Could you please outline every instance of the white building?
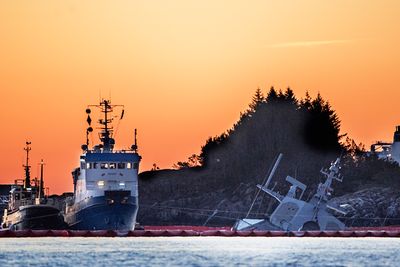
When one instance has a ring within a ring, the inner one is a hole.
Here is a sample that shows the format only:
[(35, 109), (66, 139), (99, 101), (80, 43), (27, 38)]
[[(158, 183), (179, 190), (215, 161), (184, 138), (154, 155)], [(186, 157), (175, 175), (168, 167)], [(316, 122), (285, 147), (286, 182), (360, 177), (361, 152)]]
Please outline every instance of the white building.
[(385, 159), (396, 162), (400, 165), (400, 126), (396, 126), (396, 130), (394, 133), (393, 143), (379, 141), (371, 145), (371, 153), (373, 153), (377, 155), (379, 159)]

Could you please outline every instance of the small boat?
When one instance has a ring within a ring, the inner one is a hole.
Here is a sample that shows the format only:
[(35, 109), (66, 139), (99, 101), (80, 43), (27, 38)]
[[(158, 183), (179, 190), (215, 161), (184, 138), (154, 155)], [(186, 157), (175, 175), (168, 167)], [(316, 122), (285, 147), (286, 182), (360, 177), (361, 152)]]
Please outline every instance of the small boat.
[(50, 204), (51, 203), (44, 193), (43, 168), (43, 159), (41, 162), (41, 173), (40, 182), (35, 178), (32, 182), (30, 177), (29, 152), (31, 150), (30, 146), (31, 142), (26, 142), (26, 146), (24, 149), (26, 152), (26, 164), (23, 166), (25, 171), (25, 179), (21, 180), (16, 180), (11, 190), (7, 208), (4, 211), (3, 220), (1, 226), (4, 229), (19, 230), (40, 230), (55, 229), (53, 230), (65, 229), (66, 227), (62, 214), (58, 208)]
[[(112, 105), (110, 100), (102, 100), (99, 105), (91, 105), (85, 110), (88, 115), (87, 122), (89, 126), (86, 131), (86, 144), (82, 145), (83, 152), (80, 157), (80, 163), (79, 167), (73, 170), (74, 196), (66, 201), (65, 219), (70, 229), (77, 230), (134, 230), (136, 222), (136, 218), (138, 210), (138, 170), (141, 157), (137, 152), (136, 129), (134, 145), (129, 150), (118, 150), (114, 149), (115, 141), (113, 137), (113, 121), (116, 117), (111, 114), (115, 109), (120, 108), (121, 112), (119, 119), (123, 118), (124, 110), (122, 105)], [(100, 131), (99, 136), (101, 143), (89, 149), (89, 134), (94, 130), (91, 126), (91, 106), (99, 109), (103, 116), (98, 122), (100, 125)]]
[(333, 190), (331, 187), (333, 180), (341, 182), (342, 178), (339, 172), (340, 168), (340, 157), (333, 162), (328, 170), (321, 170), (321, 172), (326, 178), (325, 182), (319, 184), (317, 191), (309, 201), (302, 199), (307, 186), (291, 176), (287, 176), (286, 181), (291, 184), (290, 188), (285, 196), (268, 188), (272, 177), (283, 155), (280, 154), (265, 184), (263, 185), (256, 185), (259, 189), (273, 197), (279, 204), (269, 218), (261, 219), (252, 219), (246, 218), (238, 220), (232, 228), (236, 230), (281, 230), (286, 231), (339, 230), (345, 230), (345, 225), (341, 221), (331, 214), (331, 210), (341, 214), (347, 213), (339, 208), (333, 207), (327, 204)]

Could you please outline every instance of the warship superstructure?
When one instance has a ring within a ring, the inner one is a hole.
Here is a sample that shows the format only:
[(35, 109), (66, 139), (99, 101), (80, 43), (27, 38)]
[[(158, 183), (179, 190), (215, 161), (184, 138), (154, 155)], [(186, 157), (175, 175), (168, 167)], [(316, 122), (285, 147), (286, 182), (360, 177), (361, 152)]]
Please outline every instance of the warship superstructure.
[[(74, 190), (74, 197), (66, 202), (65, 220), (71, 229), (82, 230), (134, 230), (138, 208), (138, 169), (141, 158), (137, 150), (136, 131), (135, 129), (134, 143), (129, 150), (118, 150), (114, 149), (115, 141), (113, 137), (114, 132), (113, 123), (115, 119), (122, 119), (124, 115), (124, 107), (121, 105), (112, 105), (110, 100), (101, 100), (99, 105), (89, 105), (86, 110), (88, 127), (86, 131), (86, 144), (82, 145), (83, 152), (80, 157), (80, 166), (72, 171)], [(100, 126), (99, 131), (99, 138), (101, 143), (89, 150), (89, 135), (93, 132), (91, 114), (91, 107), (99, 108), (102, 118), (98, 120)], [(121, 116), (114, 116), (113, 113), (117, 109), (121, 109)]]
[(56, 206), (52, 205), (52, 200), (45, 196), (43, 173), (43, 159), (40, 164), (41, 170), (40, 180), (36, 179), (32, 181), (30, 176), (29, 153), (31, 149), (30, 142), (26, 142), (26, 146), (24, 149), (26, 152), (26, 162), (24, 166), (25, 174), (25, 179), (16, 180), (14, 185), (12, 185), (8, 202), (8, 207), (4, 211), (3, 220), (1, 225), (3, 229), (20, 230), (25, 230), (29, 229), (34, 230), (61, 229), (65, 229), (66, 225), (60, 210)]
[(331, 185), (334, 180), (341, 182), (342, 178), (339, 172), (340, 168), (340, 157), (333, 162), (328, 170), (321, 170), (321, 172), (326, 178), (325, 182), (318, 185), (317, 191), (309, 201), (304, 200), (303, 196), (307, 186), (291, 176), (287, 176), (286, 181), (291, 184), (290, 188), (285, 196), (269, 188), (269, 184), (273, 174), (283, 154), (280, 154), (268, 179), (264, 185), (257, 185), (258, 188), (271, 196), (279, 202), (279, 204), (269, 217), (269, 219), (244, 219), (238, 220), (233, 228), (237, 230), (248, 230), (252, 229), (261, 230), (307, 231), (310, 230), (345, 230), (345, 225), (330, 212), (334, 211), (342, 214), (346, 213), (339, 208), (332, 207), (327, 203), (333, 191)]

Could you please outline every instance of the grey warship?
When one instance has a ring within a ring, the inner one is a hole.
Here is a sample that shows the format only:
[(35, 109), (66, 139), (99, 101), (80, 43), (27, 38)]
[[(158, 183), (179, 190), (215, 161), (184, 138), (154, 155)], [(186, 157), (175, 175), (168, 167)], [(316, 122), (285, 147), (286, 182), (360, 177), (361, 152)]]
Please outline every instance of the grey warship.
[(341, 230), (345, 230), (345, 225), (330, 212), (334, 211), (341, 214), (347, 213), (338, 207), (333, 207), (327, 204), (333, 190), (331, 186), (334, 180), (341, 182), (343, 177), (339, 174), (340, 166), (340, 158), (338, 158), (331, 165), (328, 170), (321, 170), (321, 172), (326, 178), (325, 182), (318, 185), (317, 191), (310, 200), (307, 201), (302, 198), (307, 186), (291, 176), (287, 176), (286, 181), (291, 184), (290, 188), (285, 196), (269, 188), (270, 181), (283, 155), (280, 154), (265, 184), (263, 185), (257, 185), (258, 188), (272, 197), (279, 202), (277, 207), (267, 219), (252, 219), (246, 218), (238, 220), (232, 228), (236, 230), (273, 230), (296, 231)]

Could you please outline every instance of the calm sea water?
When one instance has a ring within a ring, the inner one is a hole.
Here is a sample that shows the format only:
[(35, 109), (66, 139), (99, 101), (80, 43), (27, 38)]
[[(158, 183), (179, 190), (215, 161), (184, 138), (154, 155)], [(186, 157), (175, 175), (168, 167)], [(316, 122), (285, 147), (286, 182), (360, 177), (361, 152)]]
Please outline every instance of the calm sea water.
[(272, 238), (258, 237), (148, 237), (119, 238), (20, 238), (0, 239), (0, 266), (142, 266), (400, 266), (400, 239), (390, 238), (299, 238), (277, 237)]

